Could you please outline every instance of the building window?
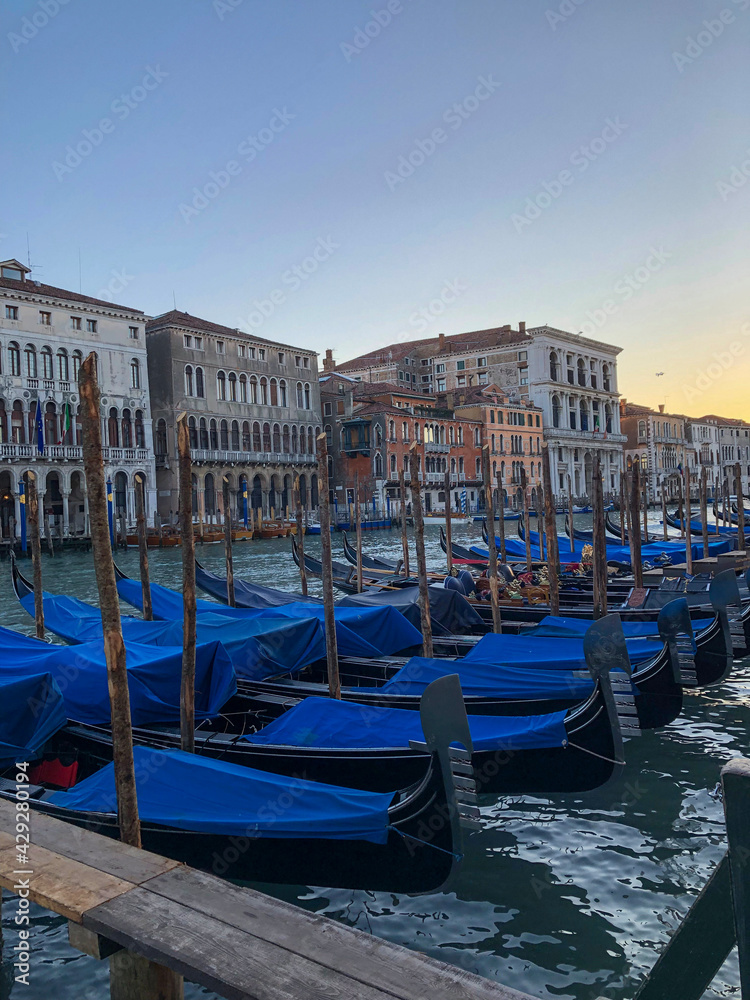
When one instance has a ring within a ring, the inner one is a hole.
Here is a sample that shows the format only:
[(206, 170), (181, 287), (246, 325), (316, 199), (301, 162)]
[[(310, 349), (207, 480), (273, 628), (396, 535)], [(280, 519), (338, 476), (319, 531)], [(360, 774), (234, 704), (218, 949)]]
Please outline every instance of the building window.
[(245, 374), (241, 374), (239, 380), (240, 402), (247, 403), (248, 399), (247, 378)]
[(435, 366), (435, 370), (436, 374), (444, 373), (446, 369), (444, 363), (440, 363)]
[(242, 358), (246, 358), (246, 344), (237, 344), (238, 357)]
[(18, 320), (18, 307), (10, 305), (5, 305), (5, 315), (6, 319), (16, 321)]
[(234, 372), (230, 372), (228, 380), (229, 382), (229, 401), (237, 401), (237, 377)]
[(40, 325), (51, 326), (51, 312), (39, 310), (39, 321)]
[(184, 334), (183, 339), (184, 347), (192, 350), (193, 344), (193, 340), (192, 336), (188, 334)]
[(193, 339), (193, 348), (196, 350), (203, 350), (203, 338), (199, 336), (195, 336)]
[(185, 392), (186, 396), (191, 397), (194, 395), (194, 375), (192, 366), (188, 365), (185, 369)]
[(69, 358), (67, 352), (63, 347), (58, 352), (57, 356), (58, 362), (58, 378), (62, 381), (69, 381)]
[(523, 376), (525, 377), (521, 377), (520, 381), (520, 385), (523, 386), (527, 386), (529, 382), (528, 377)]
[(457, 371), (461, 371), (465, 370), (465, 361), (463, 360), (459, 360), (456, 364), (456, 369)]
[(225, 342), (223, 341), (217, 340), (215, 344), (216, 352), (218, 354), (225, 354)]
[(263, 348), (259, 348), (258, 352), (259, 356), (259, 360), (264, 361), (266, 360), (266, 350)]
[(80, 367), (83, 361), (83, 356), (81, 351), (74, 351), (72, 356), (73, 370), (73, 380), (77, 382)]
[(129, 335), (130, 339), (135, 340), (139, 340), (139, 327), (135, 326), (129, 326)]
[(140, 368), (139, 359), (133, 358), (130, 363), (131, 383), (131, 388), (139, 389), (141, 387)]
[(487, 358), (485, 357), (480, 357), (478, 358), (477, 359), (477, 367), (481, 368), (487, 366)]
[(92, 333), (97, 333), (98, 322), (97, 320), (87, 319), (86, 324), (86, 331)]
[(26, 376), (32, 378), (36, 378), (38, 373), (37, 370), (37, 357), (35, 347), (28, 343), (25, 349), (26, 363)]
[(205, 394), (204, 373), (202, 367), (196, 367), (195, 372), (195, 380), (196, 396), (200, 398), (204, 398)]
[(304, 392), (304, 405), (307, 410), (311, 409), (310, 385), (305, 383)]
[(51, 347), (46, 346), (43, 347), (41, 352), (42, 366), (42, 378), (49, 380), (53, 379), (53, 359)]
[(518, 354), (518, 360), (521, 361), (526, 361), (528, 358), (528, 352), (526, 351), (519, 351)]
[(217, 399), (222, 401), (226, 400), (226, 377), (224, 371), (219, 371), (217, 374)]
[(436, 383), (438, 392), (442, 392), (446, 391), (446, 378), (438, 378)]
[(457, 385), (462, 387), (466, 385), (466, 378), (465, 374), (457, 377)]
[(281, 365), (285, 365), (285, 353), (283, 352), (278, 352), (278, 363)]
[(325, 402), (323, 410), (325, 416), (329, 416), (332, 415), (332, 404), (329, 402)]
[[(488, 384), (489, 378), (488, 372), (484, 371), (479, 373), (478, 378), (478, 384)], [(521, 384), (525, 384), (523, 380), (522, 380)], [(526, 384), (528, 381), (526, 379)]]

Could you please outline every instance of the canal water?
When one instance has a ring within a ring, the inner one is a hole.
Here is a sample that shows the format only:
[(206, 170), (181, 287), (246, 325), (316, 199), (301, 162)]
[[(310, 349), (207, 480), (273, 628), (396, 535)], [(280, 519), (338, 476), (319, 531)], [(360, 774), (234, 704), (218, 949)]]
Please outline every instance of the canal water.
[[(732, 756), (750, 754), (750, 661), (737, 666), (727, 683), (699, 694), (686, 693), (684, 714), (666, 729), (630, 741), (626, 747), (627, 765), (620, 785), (583, 795), (485, 797), (481, 803), (483, 829), (470, 837), (462, 871), (448, 891), (416, 897), (315, 887), (261, 885), (264, 891), (373, 934), (543, 998), (630, 998), (725, 850), (722, 805), (716, 789), (721, 765)], [(69, 948), (65, 921), (38, 908), (33, 908), (31, 986), (13, 983), (14, 899), (6, 894), (3, 909), (4, 949), (0, 999), (104, 1000), (108, 995), (108, 967)], [(236, 544), (235, 575), (280, 588), (297, 589), (299, 580), (286, 539)], [(68, 553), (43, 564), (45, 589), (95, 601), (96, 591), (90, 554)], [(32, 622), (13, 599), (7, 562), (0, 565), (0, 624), (32, 632)], [(152, 579), (167, 586), (180, 587), (180, 550), (151, 551)], [(397, 531), (365, 533), (366, 550), (384, 557), (400, 558), (401, 542)], [(738, 967), (732, 955), (706, 997), (738, 995)], [(445, 565), (436, 525), (427, 527), (428, 566), (437, 570)], [(223, 546), (211, 543), (199, 550), (198, 557), (209, 569), (222, 570)], [(455, 527), (455, 540), (467, 545), (480, 540), (479, 525)], [(117, 555), (123, 570), (137, 576), (137, 551)], [(186, 998), (213, 997), (210, 992), (188, 984)], [(319, 553), (320, 537), (305, 540), (311, 552)], [(340, 536), (334, 535), (334, 556), (340, 557)], [(506, 521), (507, 532), (515, 534), (515, 524)]]

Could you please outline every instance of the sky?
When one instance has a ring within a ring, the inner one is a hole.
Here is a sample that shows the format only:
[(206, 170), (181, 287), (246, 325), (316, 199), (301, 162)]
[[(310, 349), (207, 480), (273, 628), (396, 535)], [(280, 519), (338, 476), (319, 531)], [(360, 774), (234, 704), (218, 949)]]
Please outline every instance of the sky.
[(275, 340), (324, 352), (329, 347), (339, 361), (395, 341), (525, 322), (584, 333), (620, 347), (619, 390), (633, 401), (691, 415), (713, 413), (750, 419), (750, 304), (747, 293), (750, 229), (750, 0), (266, 0), (133, 0), (117, 5), (87, 0), (4, 0), (0, 17), (2, 107), (0, 257), (30, 258), (36, 279), (159, 314), (174, 308)]

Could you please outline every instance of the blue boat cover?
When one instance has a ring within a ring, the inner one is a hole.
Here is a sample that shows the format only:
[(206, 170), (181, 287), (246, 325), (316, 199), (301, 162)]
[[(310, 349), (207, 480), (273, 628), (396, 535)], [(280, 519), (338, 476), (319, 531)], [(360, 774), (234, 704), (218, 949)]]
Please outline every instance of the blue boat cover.
[[(392, 607), (350, 608), (336, 606), (335, 614), (339, 655), (374, 657), (393, 654), (422, 643), (422, 634)], [(197, 604), (199, 615), (206, 612), (243, 620), (258, 618), (314, 618), (323, 623), (325, 613), (322, 605), (294, 603), (264, 610), (243, 609), (220, 606), (215, 603), (198, 599)], [(182, 595), (168, 588), (152, 583), (151, 592), (154, 617), (161, 619), (182, 621), (183, 603)], [(140, 582), (128, 579), (119, 579), (117, 585), (120, 596), (128, 603), (142, 609), (142, 595)]]
[(349, 689), (355, 693), (375, 692), (397, 695), (421, 695), (426, 687), (434, 680), (447, 674), (458, 674), (464, 696), (477, 697), (496, 697), (517, 700), (584, 699), (593, 691), (593, 681), (588, 677), (577, 677), (569, 670), (531, 670), (527, 667), (505, 666), (464, 660), (432, 659), (421, 657), (412, 657), (386, 684), (378, 688), (363, 688)]
[[(245, 737), (252, 744), (323, 748), (361, 749), (408, 748), (410, 740), (425, 741), (418, 711), (365, 706), (350, 702), (309, 696), (256, 734)], [(535, 716), (468, 716), (474, 750), (519, 750), (561, 746), (567, 738), (564, 722), (565, 711)]]
[[(449, 590), (442, 586), (430, 585), (429, 590), (430, 611), (434, 635), (463, 634), (483, 624), (483, 620), (461, 592)], [(350, 607), (360, 608), (386, 606), (395, 608), (417, 629), (421, 629), (421, 617), (418, 605), (419, 587), (414, 585), (388, 590), (374, 589), (345, 597), (337, 603), (337, 608)]]
[[(235, 577), (234, 586), (235, 606), (240, 608), (259, 609), (273, 608), (292, 603), (302, 603), (323, 604), (319, 598), (288, 592), (255, 584)], [(196, 563), (196, 585), (223, 603), (228, 603), (226, 578), (210, 572)]]
[[(111, 720), (107, 673), (103, 639), (74, 646), (51, 645), (0, 626), (0, 651), (3, 657), (24, 665), (28, 670), (48, 672), (54, 677), (64, 695), (67, 717), (73, 721), (96, 725), (109, 725)], [(126, 641), (126, 658), (132, 721), (138, 727), (157, 723), (178, 724), (180, 719), (180, 696), (182, 661), (182, 647), (154, 647)], [(197, 644), (195, 706), (197, 719), (214, 717), (236, 690), (236, 677), (227, 653), (219, 642)]]
[[(281, 617), (241, 620), (226, 616), (220, 606), (213, 604), (212, 611), (198, 615), (197, 632), (198, 643), (221, 642), (229, 656), (237, 675), (247, 679), (258, 680), (284, 673), (297, 672), (307, 665), (325, 657), (325, 639), (322, 624), (315, 618), (293, 620)], [(43, 592), (45, 627), (70, 642), (87, 642), (102, 638), (101, 610), (75, 598)], [(120, 620), (125, 641), (157, 646), (182, 646), (182, 621), (149, 621), (124, 615)], [(32, 593), (20, 598), (23, 606), (32, 616), (34, 612)]]
[[(537, 625), (524, 631), (524, 635), (531, 635), (543, 637), (572, 637), (578, 635), (582, 636), (591, 624), (590, 620), (548, 615)], [(623, 622), (622, 627), (626, 639), (640, 637), (659, 637), (657, 621), (652, 622)], [(693, 619), (692, 626), (695, 634), (699, 633), (713, 624), (713, 619)], [(628, 647), (632, 658), (632, 647)]]
[[(180, 751), (160, 751), (135, 745), (134, 752), (138, 806), (141, 821), (189, 831), (233, 836), (307, 839), (365, 840), (381, 844), (387, 841), (389, 817), (387, 813), (395, 793), (373, 793), (273, 774)], [(79, 812), (116, 813), (114, 765), (110, 764), (69, 790), (56, 792), (48, 799), (53, 805)]]
[[(686, 548), (684, 543), (662, 542), (642, 544), (642, 561), (651, 561), (665, 554), (672, 557), (684, 558)], [(573, 552), (570, 548), (570, 539), (566, 537), (558, 537), (558, 544), (560, 559), (564, 564), (581, 562), (583, 546), (590, 543), (575, 539)], [(515, 558), (526, 560), (526, 543), (519, 538), (505, 538), (506, 552)], [(630, 564), (630, 548), (607, 544), (607, 560)], [(709, 553), (712, 557), (731, 550), (733, 543), (732, 538), (709, 543)], [(532, 559), (538, 561), (546, 558), (546, 544), (544, 548), (544, 555), (540, 554), (538, 532), (529, 531)], [(702, 542), (691, 545), (694, 559), (703, 558)], [(470, 551), (485, 559), (489, 558), (488, 550), (477, 546), (472, 546)]]
[[(482, 637), (464, 658), (464, 662), (483, 662), (488, 664), (522, 666), (544, 669), (587, 670), (583, 649), (583, 634), (586, 630), (585, 626), (579, 633), (546, 637), (542, 634), (529, 636), (527, 631), (520, 635), (512, 635), (489, 633)], [(663, 648), (662, 640), (652, 641), (646, 633), (646, 637), (625, 638), (631, 663), (638, 663), (656, 656)], [(590, 625), (590, 622), (582, 622), (584, 626)]]
[(6, 764), (35, 758), (47, 740), (67, 723), (67, 713), (60, 689), (51, 673), (31, 666), (24, 660), (22, 667), (4, 663), (0, 670), (0, 762)]

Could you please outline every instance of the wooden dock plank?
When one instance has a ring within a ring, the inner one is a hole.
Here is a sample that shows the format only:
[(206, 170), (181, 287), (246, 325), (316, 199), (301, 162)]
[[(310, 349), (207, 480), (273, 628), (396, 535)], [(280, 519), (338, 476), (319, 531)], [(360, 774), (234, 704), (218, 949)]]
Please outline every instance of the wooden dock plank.
[(155, 878), (145, 885), (147, 889), (215, 919), (228, 922), (252, 936), (330, 970), (371, 986), (377, 984), (383, 995), (408, 1000), (457, 1000), (470, 994), (475, 999), (512, 1000), (522, 995), (456, 967), (447, 966), (417, 952), (399, 948), (394, 953), (394, 945), (375, 937), (252, 890), (238, 887), (209, 875), (189, 869), (182, 869)]
[[(13, 891), (20, 879), (29, 879), (29, 899), (70, 919), (80, 924), (84, 912), (104, 902), (133, 889), (133, 884), (32, 843), (28, 851), (28, 864), (19, 864), (15, 845), (0, 851), (0, 885)], [(31, 872), (27, 876), (18, 872)]]

